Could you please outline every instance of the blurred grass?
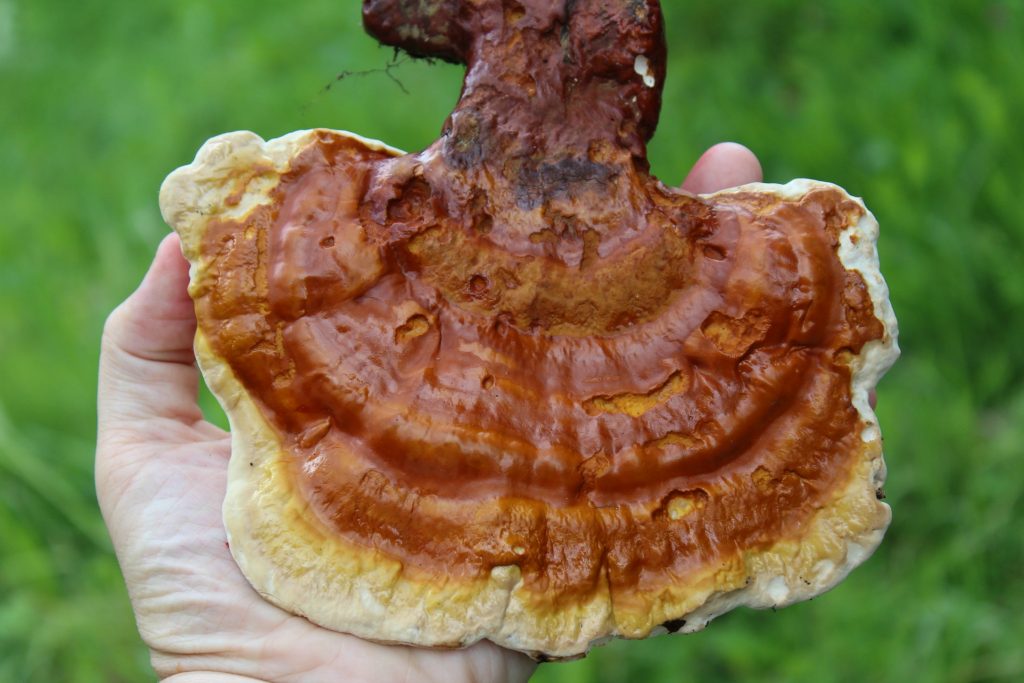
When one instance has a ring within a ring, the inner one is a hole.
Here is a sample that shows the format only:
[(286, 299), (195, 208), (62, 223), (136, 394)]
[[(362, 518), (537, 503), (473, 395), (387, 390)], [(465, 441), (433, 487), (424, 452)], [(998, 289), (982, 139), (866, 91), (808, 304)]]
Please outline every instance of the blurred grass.
[[(864, 198), (882, 223), (881, 255), (900, 323), (904, 356), (879, 389), (895, 523), (877, 555), (828, 596), (775, 613), (742, 611), (720, 618), (702, 635), (615, 643), (576, 663), (542, 665), (536, 681), (937, 681), (1024, 681), (1024, 331), (1024, 229), (1019, 198), (1024, 188), (1024, 6), (1014, 0), (824, 0), (814, 3), (795, 0), (666, 0), (671, 61), (661, 128), (651, 148), (654, 171), (674, 184), (705, 147), (724, 138), (745, 142), (760, 155), (770, 182), (802, 175), (835, 181)], [(343, 127), (412, 150), (431, 142), (459, 91), (460, 69), (406, 62), (393, 71), (408, 95), (383, 73), (347, 78), (324, 90), (337, 72), (384, 68), (392, 55), (360, 33), (358, 2), (118, 1), (0, 0), (0, 413), (0, 680), (138, 681), (152, 678), (95, 504), (91, 478), (96, 354), (104, 315), (134, 287), (165, 228), (156, 209), (156, 190), (167, 171), (189, 160), (203, 139), (222, 131), (250, 128), (269, 138), (305, 126)]]

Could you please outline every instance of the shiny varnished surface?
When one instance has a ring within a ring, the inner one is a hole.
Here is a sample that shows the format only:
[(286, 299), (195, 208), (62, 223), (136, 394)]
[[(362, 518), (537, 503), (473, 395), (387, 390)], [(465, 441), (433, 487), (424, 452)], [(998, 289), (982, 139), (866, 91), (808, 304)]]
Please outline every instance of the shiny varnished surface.
[(723, 194), (715, 203), (667, 188), (648, 175), (643, 146), (653, 132), (665, 66), (657, 2), (485, 2), (472, 12), (452, 1), (419, 19), (399, 2), (366, 2), (367, 26), (384, 40), (430, 54), (468, 62), (466, 89), (440, 140), (420, 154), (395, 157), (326, 131), (298, 156), (272, 192), (272, 201), (239, 220), (211, 220), (201, 246), (209, 265), (192, 288), (202, 331), (281, 435), (295, 486), (320, 521), (351, 542), (385, 551), (415, 572), (482, 577), (494, 566), (518, 564), (526, 584), (549, 596), (587, 594), (606, 580), (613, 591), (670, 585), (695, 567), (726, 563), (799, 530), (807, 517), (848, 480), (849, 457), (861, 447), (861, 417), (851, 404), (849, 357), (884, 332), (859, 274), (844, 269), (837, 256), (838, 231), (857, 222), (863, 210), (837, 190), (818, 190), (797, 203), (752, 193)]

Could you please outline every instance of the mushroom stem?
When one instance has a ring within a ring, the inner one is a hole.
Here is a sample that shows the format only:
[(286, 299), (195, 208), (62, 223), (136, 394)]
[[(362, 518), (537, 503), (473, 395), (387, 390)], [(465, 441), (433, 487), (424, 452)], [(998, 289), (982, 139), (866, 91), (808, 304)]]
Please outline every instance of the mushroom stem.
[[(561, 3), (544, 0), (484, 0), (478, 3), (452, 0), (365, 0), (363, 17), (368, 31), (384, 42), (416, 55), (466, 63), (468, 67), (462, 97), (444, 128), (449, 135), (448, 151), (455, 159), (473, 163), (489, 156), (579, 158), (588, 154), (596, 141), (604, 141), (628, 150), (637, 161), (645, 158), (645, 144), (656, 128), (665, 73), (665, 49), (661, 12), (658, 0), (566, 0)], [(499, 138), (492, 144), (477, 143), (482, 135)]]
[[(574, 270), (589, 262), (603, 249), (606, 238), (631, 239), (648, 229), (651, 186), (645, 146), (656, 128), (665, 73), (665, 49), (661, 11), (657, 0), (477, 0), (366, 0), (363, 15), (368, 30), (383, 42), (422, 56), (432, 56), (468, 64), (460, 100), (445, 123), (442, 137), (425, 151), (395, 162), (372, 182), (367, 195), (378, 223), (393, 225), (393, 235), (412, 236), (440, 224), (463, 223), (462, 229), (519, 257), (543, 256)], [(395, 216), (419, 216), (418, 223), (390, 220)], [(431, 196), (430, 213), (422, 210), (423, 196)]]

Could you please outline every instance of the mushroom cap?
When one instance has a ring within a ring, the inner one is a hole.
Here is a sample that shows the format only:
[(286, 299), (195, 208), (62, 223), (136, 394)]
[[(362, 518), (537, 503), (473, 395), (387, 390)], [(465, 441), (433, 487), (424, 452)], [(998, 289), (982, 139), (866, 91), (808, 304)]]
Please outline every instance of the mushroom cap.
[[(778, 607), (823, 593), (872, 553), (889, 522), (890, 510), (880, 499), (884, 474), (881, 435), (867, 395), (898, 355), (896, 323), (876, 255), (877, 223), (861, 202), (834, 185), (803, 179), (784, 185), (754, 184), (699, 197), (666, 187), (648, 175), (640, 154), (657, 113), (633, 112), (637, 134), (622, 136), (623, 119), (581, 118), (570, 134), (554, 126), (521, 145), (527, 126), (493, 89), (508, 73), (479, 69), (471, 59), (467, 87), (441, 141), (411, 156), (349, 133), (317, 129), (265, 142), (252, 132), (229, 133), (206, 142), (194, 162), (171, 173), (161, 189), (160, 207), (191, 261), (198, 364), (231, 421), (232, 453), (224, 515), (232, 553), (246, 577), (265, 598), (322, 626), (378, 641), (458, 648), (485, 638), (536, 657), (570, 658), (613, 636), (640, 638), (667, 631), (696, 631), (733, 606)], [(651, 63), (636, 69), (629, 88), (647, 87), (665, 73), (656, 48)], [(539, 14), (530, 4), (506, 22), (563, 21), (587, 35), (590, 23)], [(449, 40), (448, 57), (468, 50)]]

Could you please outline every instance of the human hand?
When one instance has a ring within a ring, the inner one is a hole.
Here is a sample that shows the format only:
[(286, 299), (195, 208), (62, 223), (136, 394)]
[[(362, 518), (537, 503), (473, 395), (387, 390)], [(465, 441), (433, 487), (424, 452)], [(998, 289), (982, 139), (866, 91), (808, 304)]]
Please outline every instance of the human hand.
[[(142, 638), (151, 651), (153, 665), (160, 679), (198, 683), (373, 681), (526, 681), (536, 665), (528, 658), (485, 641), (462, 650), (437, 650), (378, 644), (323, 629), (267, 603), (248, 585), (229, 553), (221, 515), (230, 445), (228, 434), (205, 420), (197, 403), (198, 377), (192, 345), (197, 323), (188, 290), (188, 263), (182, 258), (176, 235), (163, 240), (142, 285), (110, 315), (105, 326), (100, 363), (96, 481), (100, 506), (121, 565)], [(682, 187), (691, 192), (704, 193), (762, 179), (760, 166), (750, 151), (727, 142), (709, 149), (693, 167)]]

